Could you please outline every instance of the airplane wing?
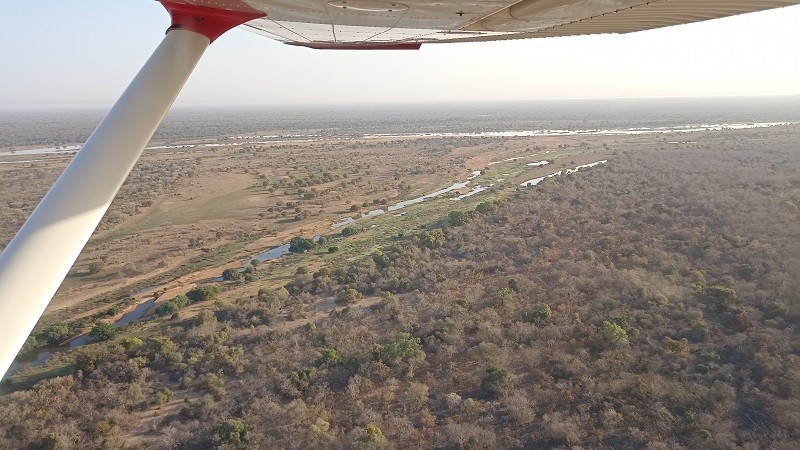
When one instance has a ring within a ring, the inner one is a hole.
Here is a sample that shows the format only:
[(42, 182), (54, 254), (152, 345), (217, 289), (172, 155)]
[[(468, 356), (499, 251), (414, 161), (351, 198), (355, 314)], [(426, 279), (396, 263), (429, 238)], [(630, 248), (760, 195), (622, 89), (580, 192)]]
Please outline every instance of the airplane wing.
[(240, 27), (288, 44), (323, 49), (417, 49), (421, 44), (436, 43), (467, 42), (633, 32), (695, 22), (798, 4), (798, 0), (495, 0), (402, 0), (398, 2), (382, 0), (176, 0), (177, 3), (245, 12), (259, 12), (266, 16), (248, 22)]

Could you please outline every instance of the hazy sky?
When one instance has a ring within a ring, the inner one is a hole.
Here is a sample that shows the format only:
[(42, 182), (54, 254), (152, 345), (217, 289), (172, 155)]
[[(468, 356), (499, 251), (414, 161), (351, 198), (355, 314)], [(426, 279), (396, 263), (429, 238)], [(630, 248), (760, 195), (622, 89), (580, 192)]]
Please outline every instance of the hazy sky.
[[(346, 51), (321, 51), (291, 47), (239, 29), (229, 32), (211, 46), (178, 99), (177, 105), (270, 105), (395, 102), (527, 100), (562, 98), (760, 95), (800, 95), (800, 5), (789, 8), (633, 34), (464, 44), (424, 45), (420, 51), (368, 52)], [(153, 0), (33, 0), (6, 4), (0, 15), (0, 108), (63, 106), (111, 106), (161, 39), (168, 24), (168, 14)]]

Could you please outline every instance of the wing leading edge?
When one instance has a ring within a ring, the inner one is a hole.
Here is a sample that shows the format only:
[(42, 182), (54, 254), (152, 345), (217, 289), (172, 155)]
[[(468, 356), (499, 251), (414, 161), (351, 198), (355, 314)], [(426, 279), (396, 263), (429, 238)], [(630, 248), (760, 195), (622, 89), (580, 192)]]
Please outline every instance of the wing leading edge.
[(172, 0), (177, 3), (243, 12), (258, 12), (266, 15), (242, 25), (246, 29), (288, 44), (324, 49), (413, 49), (427, 43), (469, 42), (599, 34), (627, 33), (701, 21), (800, 4), (800, 0), (481, 0), (402, 0), (398, 2), (381, 0)]

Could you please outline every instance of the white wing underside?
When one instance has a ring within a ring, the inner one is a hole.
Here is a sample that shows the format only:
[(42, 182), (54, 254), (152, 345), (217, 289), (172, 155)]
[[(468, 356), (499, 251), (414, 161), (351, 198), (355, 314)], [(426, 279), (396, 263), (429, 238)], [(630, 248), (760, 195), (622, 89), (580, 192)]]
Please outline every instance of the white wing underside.
[(243, 28), (289, 44), (323, 48), (372, 48), (411, 47), (425, 43), (467, 42), (614, 33), (627, 33), (700, 21), (799, 4), (800, 0), (526, 0), (519, 1), (499, 0), (474, 0), (434, 1), (403, 0), (398, 2), (378, 0), (178, 0), (173, 2), (231, 10), (260, 11), (267, 16), (246, 23)]

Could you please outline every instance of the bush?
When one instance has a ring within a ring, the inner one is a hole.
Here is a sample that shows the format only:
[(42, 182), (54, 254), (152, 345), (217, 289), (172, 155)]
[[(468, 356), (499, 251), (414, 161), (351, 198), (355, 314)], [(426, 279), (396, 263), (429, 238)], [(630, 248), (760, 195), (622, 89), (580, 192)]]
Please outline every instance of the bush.
[(777, 301), (772, 301), (766, 305), (764, 312), (765, 317), (769, 319), (778, 318), (785, 318), (788, 314), (788, 309), (787, 305), (781, 302)]
[(364, 442), (381, 442), (385, 440), (385, 438), (382, 432), (375, 424), (369, 424), (365, 426), (361, 440)]
[(225, 444), (235, 446), (240, 446), (247, 442), (247, 433), (250, 427), (244, 419), (233, 418), (229, 418), (213, 427), (211, 434), (215, 443), (220, 444)]
[(225, 281), (237, 281), (241, 279), (242, 275), (237, 269), (233, 268), (229, 268), (229, 269), (224, 270), (222, 274), (222, 279)]
[(117, 331), (111, 324), (104, 322), (99, 322), (93, 327), (89, 333), (90, 336), (95, 338), (101, 341), (112, 339), (116, 335)]
[(736, 293), (733, 289), (717, 285), (713, 285), (709, 286), (702, 286), (699, 291), (717, 307), (717, 308), (722, 309), (736, 301)]
[(342, 236), (351, 236), (356, 234), (360, 231), (359, 230), (353, 227), (344, 227), (341, 232)]
[(543, 303), (539, 303), (535, 305), (530, 311), (525, 313), (524, 317), (525, 321), (534, 322), (544, 322), (549, 321), (552, 316), (552, 311), (549, 305)]
[(155, 311), (156, 315), (164, 316), (176, 313), (178, 310), (191, 304), (191, 302), (187, 296), (183, 295), (179, 295), (159, 306)]
[(328, 248), (328, 253), (335, 253), (339, 251), (339, 247), (337, 246), (332, 246)]
[(173, 396), (173, 392), (168, 388), (164, 388), (155, 393), (154, 403), (157, 405), (162, 405), (172, 400)]
[(143, 341), (137, 337), (124, 337), (120, 342), (123, 348), (127, 350), (131, 350), (139, 347), (143, 345)]
[(347, 305), (352, 304), (356, 302), (362, 298), (362, 294), (357, 290), (351, 288), (345, 290), (341, 292), (337, 298), (337, 303)]
[(502, 393), (511, 387), (512, 383), (512, 375), (508, 370), (498, 367), (492, 366), (487, 369), (486, 374), (481, 383), (481, 389), (491, 395), (497, 395)]
[(372, 256), (373, 260), (378, 267), (384, 268), (388, 266), (390, 262), (389, 256), (382, 251), (378, 249)]
[(476, 206), (475, 211), (481, 214), (490, 214), (495, 213), (498, 209), (497, 204), (492, 200), (488, 200), (481, 203)]
[(327, 348), (323, 350), (322, 355), (319, 361), (319, 365), (328, 367), (338, 365), (342, 360), (341, 354), (336, 350), (331, 348)]
[(616, 342), (628, 339), (627, 338), (627, 332), (620, 326), (613, 322), (607, 321), (603, 321), (603, 322), (600, 328), (600, 333), (603, 339), (609, 342)]
[(314, 240), (297, 236), (290, 239), (290, 244), (289, 251), (292, 253), (304, 253), (312, 249), (316, 244)]
[(72, 333), (71, 329), (68, 325), (64, 324), (53, 324), (44, 332), (43, 337), (45, 341), (49, 344), (56, 344), (61, 342), (69, 338)]
[(189, 291), (186, 296), (192, 303), (202, 301), (214, 299), (218, 295), (220, 291), (219, 287), (216, 285), (203, 285), (195, 288)]
[(412, 336), (407, 333), (398, 333), (385, 345), (376, 345), (373, 350), (373, 355), (374, 359), (388, 365), (392, 365), (397, 361), (407, 361), (411, 359), (425, 359), (426, 355), (421, 348), (421, 340)]
[(461, 226), (466, 225), (469, 221), (469, 214), (463, 211), (451, 211), (448, 215), (448, 222), (450, 226)]

